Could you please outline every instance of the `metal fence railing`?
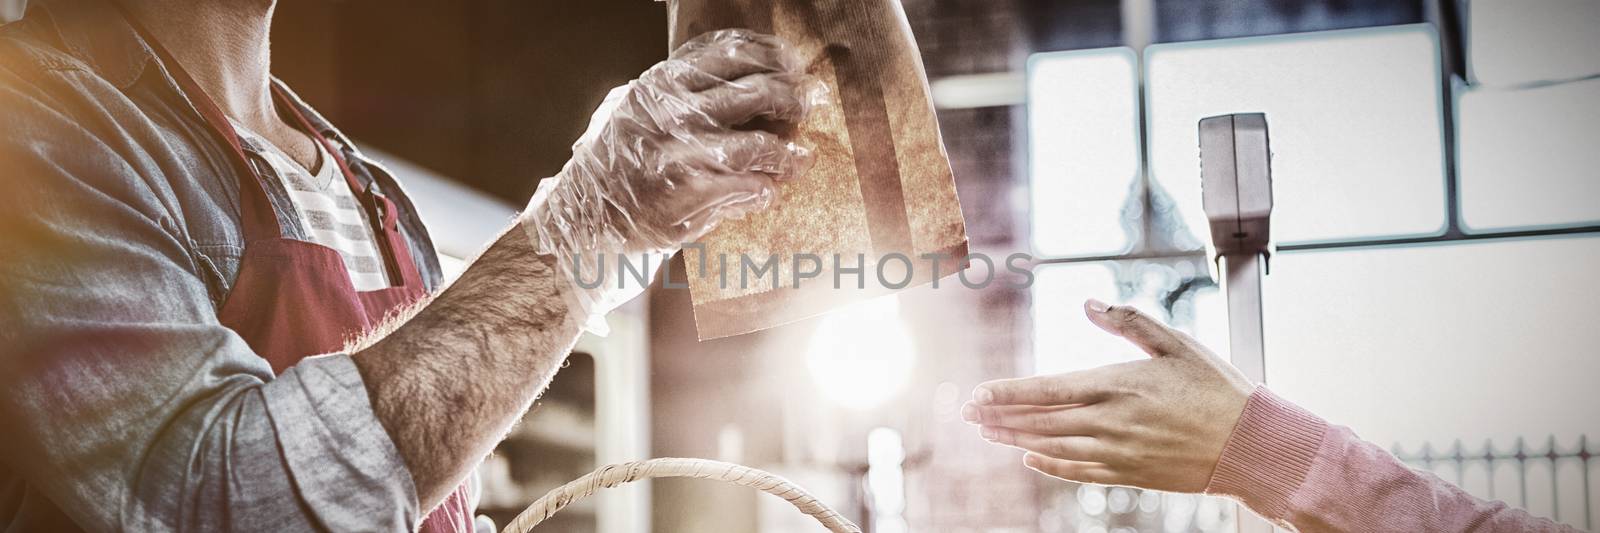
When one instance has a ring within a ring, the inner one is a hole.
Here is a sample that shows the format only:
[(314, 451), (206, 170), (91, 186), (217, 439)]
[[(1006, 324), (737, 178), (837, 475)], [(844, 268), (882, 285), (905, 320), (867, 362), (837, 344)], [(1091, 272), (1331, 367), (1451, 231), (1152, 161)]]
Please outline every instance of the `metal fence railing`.
[(1576, 446), (1562, 447), (1552, 435), (1541, 445), (1531, 445), (1519, 437), (1508, 450), (1488, 441), (1476, 448), (1467, 448), (1459, 439), (1443, 450), (1437, 449), (1430, 443), (1411, 453), (1396, 445), (1390, 450), (1402, 461), (1413, 467), (1432, 472), (1476, 495), (1502, 501), (1558, 521), (1593, 530), (1596, 504), (1591, 472), (1598, 464), (1586, 434), (1576, 440)]

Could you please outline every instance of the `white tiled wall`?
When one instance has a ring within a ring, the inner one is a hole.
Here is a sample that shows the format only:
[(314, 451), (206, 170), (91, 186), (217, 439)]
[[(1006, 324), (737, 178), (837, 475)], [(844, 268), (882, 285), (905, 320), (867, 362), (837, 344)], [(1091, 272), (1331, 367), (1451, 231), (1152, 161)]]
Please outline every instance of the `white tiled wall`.
[(1600, 2), (1589, 0), (1472, 0), (1467, 3), (1465, 33), (1470, 79), (1476, 85), (1502, 86), (1575, 79), (1600, 74), (1600, 10)]
[(1145, 51), (1145, 115), (1151, 179), (1173, 196), (1189, 228), (1209, 243), (1208, 226), (1201, 203), (1197, 121), (1208, 116), (1249, 112), (1265, 112), (1270, 131), (1274, 204), (1272, 237), (1283, 244), (1435, 234), (1446, 226), (1444, 135), (1437, 39), (1431, 25), (1411, 25), (1155, 45)]
[(1033, 232), (1035, 249), (1044, 255), (1107, 255), (1125, 252), (1134, 244), (1123, 229), (1123, 209), (1132, 188), (1141, 173), (1140, 128), (1138, 105), (1139, 62), (1136, 53), (1128, 47), (1037, 54), (1029, 60), (1028, 79), (1029, 154), (1033, 226), (1042, 230)]
[(1523, 229), (1600, 223), (1600, 149), (1600, 78), (1518, 90), (1505, 90), (1483, 87), (1457, 87), (1457, 170), (1462, 210), (1461, 221), (1469, 231)]

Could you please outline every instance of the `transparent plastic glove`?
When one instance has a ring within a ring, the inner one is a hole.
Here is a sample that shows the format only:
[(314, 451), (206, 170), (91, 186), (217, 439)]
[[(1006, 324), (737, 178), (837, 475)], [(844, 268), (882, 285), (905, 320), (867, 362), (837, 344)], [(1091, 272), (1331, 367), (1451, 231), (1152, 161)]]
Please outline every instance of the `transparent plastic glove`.
[(557, 176), (544, 180), (522, 216), (523, 226), (541, 254), (556, 256), (568, 282), (573, 315), (585, 319), (590, 332), (605, 334), (603, 315), (641, 293), (665, 260), (683, 245), (709, 232), (719, 221), (768, 207), (775, 200), (775, 182), (804, 174), (811, 161), (809, 152), (775, 132), (798, 123), (821, 94), (793, 52), (776, 37), (743, 30), (723, 30), (705, 34), (687, 43), (628, 85), (612, 91), (573, 148), (573, 157)]

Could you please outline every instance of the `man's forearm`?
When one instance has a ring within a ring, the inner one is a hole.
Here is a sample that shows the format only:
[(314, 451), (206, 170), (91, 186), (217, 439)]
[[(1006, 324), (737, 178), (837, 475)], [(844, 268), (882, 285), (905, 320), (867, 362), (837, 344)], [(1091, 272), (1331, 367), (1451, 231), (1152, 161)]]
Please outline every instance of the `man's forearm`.
[[(529, 235), (538, 235), (543, 248), (562, 258), (665, 251), (706, 233), (725, 217), (746, 213), (771, 199), (778, 180), (790, 178), (804, 152), (776, 132), (744, 127), (754, 118), (768, 119), (774, 129), (802, 121), (804, 63), (776, 37), (731, 29), (697, 38), (699, 44), (683, 47), (611, 97), (573, 148), (573, 158), (557, 177), (542, 183), (529, 207), (542, 215), (534, 232), (516, 226), (492, 245), (461, 279), (392, 332), (353, 354), (377, 414), (410, 470), (423, 508), (432, 508), (474, 467), (543, 389), (575, 341), (580, 324), (634, 296), (635, 286), (577, 288), (566, 280), (555, 257), (538, 255)], [(660, 102), (673, 102), (665, 112)]]
[(538, 255), (519, 224), (500, 236), (449, 288), (387, 334), (352, 353), (378, 417), (410, 469), (423, 510), (438, 504), (489, 452), (549, 382), (579, 335), (578, 322), (570, 317), (561, 292), (562, 282), (553, 257)]

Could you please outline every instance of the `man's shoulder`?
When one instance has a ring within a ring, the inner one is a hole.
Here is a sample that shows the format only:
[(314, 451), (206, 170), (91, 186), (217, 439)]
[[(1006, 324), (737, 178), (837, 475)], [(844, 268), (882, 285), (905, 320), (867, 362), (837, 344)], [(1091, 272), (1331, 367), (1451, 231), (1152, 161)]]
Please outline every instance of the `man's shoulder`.
[(81, 141), (80, 136), (100, 137), (86, 125), (99, 123), (109, 125), (124, 122), (128, 115), (114, 110), (127, 107), (126, 98), (116, 87), (101, 77), (79, 57), (64, 49), (59, 41), (53, 41), (47, 23), (36, 18), (26, 18), (0, 27), (0, 123), (9, 124), (5, 131), (0, 131), (0, 142), (12, 143), (20, 140), (33, 145), (59, 140)]
[(119, 122), (118, 104), (128, 104), (124, 91), (146, 71), (148, 52), (120, 17), (105, 5), (71, 1), (51, 1), (32, 4), (21, 19), (0, 26), (0, 99), (5, 100), (0, 113), (15, 110), (29, 111), (41, 106), (77, 121), (97, 121), (109, 112), (113, 122)]
[(91, 139), (98, 138), (87, 125), (95, 122), (98, 115), (104, 115), (105, 101), (114, 89), (96, 77), (83, 61), (53, 44), (41, 35), (34, 22), (26, 18), (0, 27), (0, 122), (7, 126), (0, 130), (0, 148), (18, 149), (20, 145), (32, 151), (45, 148), (58, 141), (81, 145), (86, 136)]
[(152, 130), (148, 120), (117, 87), (101, 77), (80, 58), (71, 52), (57, 39), (48, 17), (39, 17), (32, 10), (27, 17), (0, 27), (0, 126), (0, 181), (6, 181), (3, 192), (14, 193), (16, 187), (32, 187), (42, 193), (82, 192), (88, 188), (158, 214), (154, 199), (165, 186), (153, 183), (151, 178), (162, 176), (157, 166), (139, 161), (142, 149), (155, 138), (141, 133)]
[(29, 146), (42, 147), (58, 141), (81, 147), (85, 140), (106, 140), (126, 134), (131, 124), (148, 120), (117, 84), (106, 78), (91, 64), (83, 42), (66, 39), (47, 9), (31, 8), (22, 19), (0, 26), (0, 122), (9, 125), (0, 134), (0, 143), (14, 144), (21, 142)]
[(0, 72), (9, 75), (0, 77), (0, 84), (14, 85), (18, 82), (65, 72), (88, 72), (89, 68), (84, 61), (69, 52), (56, 34), (50, 17), (31, 11), (28, 17), (0, 26)]

